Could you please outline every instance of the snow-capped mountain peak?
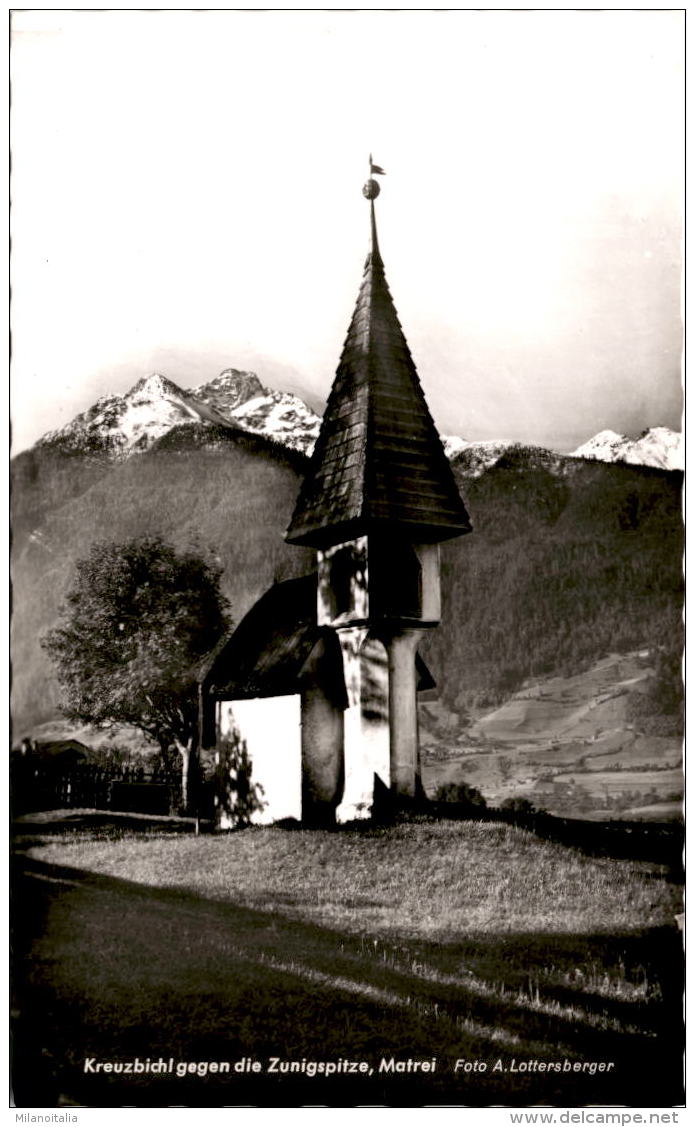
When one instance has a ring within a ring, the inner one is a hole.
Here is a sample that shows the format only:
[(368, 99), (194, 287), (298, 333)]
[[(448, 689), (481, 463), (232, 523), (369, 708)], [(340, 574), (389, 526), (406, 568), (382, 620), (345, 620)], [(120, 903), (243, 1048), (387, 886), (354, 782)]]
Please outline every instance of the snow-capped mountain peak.
[(237, 370), (233, 368), (224, 370), (210, 381), (191, 390), (190, 395), (203, 402), (213, 404), (216, 409), (228, 414), (252, 398), (269, 394), (255, 373)]
[(59, 446), (64, 449), (104, 453), (115, 459), (127, 458), (131, 453), (144, 451), (177, 424), (191, 420), (224, 423), (225, 418), (203, 403), (196, 403), (194, 398), (166, 377), (156, 372), (140, 379), (123, 395), (109, 395), (100, 397), (94, 405), (59, 430), (50, 432), (41, 439), (38, 446)]
[(455, 462), (459, 469), (469, 477), (478, 477), (486, 470), (496, 463), (509, 447), (515, 444), (511, 440), (483, 440), (476, 442), (467, 441), (457, 436), (441, 436), (445, 452), (450, 461)]
[(207, 404), (236, 426), (273, 439), (285, 445), (308, 454), (312, 451), (320, 426), (321, 419), (297, 395), (266, 388), (255, 374), (230, 368), (225, 370), (212, 380), (190, 392), (197, 402)]
[(159, 373), (153, 373), (148, 376), (143, 377), (137, 381), (126, 395), (127, 399), (142, 401), (168, 395), (181, 396), (181, 389), (167, 377)]
[(684, 465), (682, 438), (680, 433), (663, 426), (658, 426), (646, 429), (638, 438), (634, 439), (609, 429), (600, 432), (573, 452), (572, 456), (611, 462), (622, 461), (633, 464), (639, 464), (667, 470), (682, 470)]
[(237, 425), (254, 432), (264, 434), (292, 448), (300, 450), (309, 455), (312, 451), (320, 428), (321, 420), (300, 398), (290, 393), (264, 389), (262, 393), (247, 400), (231, 412), (231, 417)]
[(58, 446), (64, 450), (105, 454), (114, 459), (121, 460), (146, 450), (178, 424), (189, 422), (239, 428), (262, 434), (293, 448), (310, 453), (320, 426), (320, 418), (297, 396), (265, 388), (255, 374), (229, 368), (198, 388), (184, 390), (161, 373), (153, 373), (140, 379), (123, 395), (105, 395), (61, 429), (49, 432), (39, 441), (38, 446)]

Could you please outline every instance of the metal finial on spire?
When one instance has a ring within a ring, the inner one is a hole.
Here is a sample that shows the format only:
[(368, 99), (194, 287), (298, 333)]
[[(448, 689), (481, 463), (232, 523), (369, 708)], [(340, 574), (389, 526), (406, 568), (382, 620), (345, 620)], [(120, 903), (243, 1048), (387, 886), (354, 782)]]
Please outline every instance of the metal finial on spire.
[(384, 175), (386, 174), (382, 167), (373, 162), (372, 154), (370, 152), (369, 157), (369, 164), (370, 176), (364, 185), (362, 190), (364, 197), (372, 201), (377, 198), (380, 192), (380, 186), (378, 182), (372, 178), (375, 175)]

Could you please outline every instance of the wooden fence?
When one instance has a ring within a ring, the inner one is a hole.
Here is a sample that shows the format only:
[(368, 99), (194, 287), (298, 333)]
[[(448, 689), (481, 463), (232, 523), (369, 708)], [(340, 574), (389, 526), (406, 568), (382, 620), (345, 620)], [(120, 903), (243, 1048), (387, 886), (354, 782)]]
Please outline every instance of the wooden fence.
[(45, 810), (71, 808), (104, 809), (138, 813), (167, 814), (176, 812), (181, 803), (181, 777), (179, 772), (151, 771), (142, 766), (101, 766), (85, 763), (67, 765), (36, 760), (28, 757), (15, 759), (11, 765), (10, 780), (13, 815), (18, 815)]

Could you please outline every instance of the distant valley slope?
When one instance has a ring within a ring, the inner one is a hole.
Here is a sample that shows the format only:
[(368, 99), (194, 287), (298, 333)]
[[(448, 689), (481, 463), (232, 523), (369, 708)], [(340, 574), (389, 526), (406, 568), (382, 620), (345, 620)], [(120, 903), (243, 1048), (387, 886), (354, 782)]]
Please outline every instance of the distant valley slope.
[(666, 819), (680, 816), (683, 787), (681, 740), (677, 734), (665, 735), (640, 721), (639, 706), (653, 689), (655, 673), (649, 649), (625, 654), (610, 654), (573, 676), (532, 678), (497, 708), (483, 709), (466, 729), (454, 724), (447, 733), (448, 712), (435, 704), (421, 706), (421, 738), (425, 751), (424, 783), (431, 795), (443, 784), (464, 780), (482, 791), (488, 802), (498, 805), (506, 799), (525, 798), (537, 808), (572, 817)]
[[(641, 654), (640, 676), (625, 692), (627, 712), (618, 727), (677, 744), (679, 738), (682, 577), (681, 474), (627, 461), (621, 444), (599, 444), (606, 459), (565, 455), (506, 442), (471, 443), (450, 436), (446, 442), (452, 465), (473, 518), (474, 534), (442, 545), (444, 617), (441, 626), (429, 635), (423, 650), (438, 682), (441, 700), (423, 723), (431, 752), (453, 750), (460, 759), (461, 740), (486, 740), (523, 760), (521, 749), (500, 734), (515, 700), (530, 685), (583, 675), (611, 655)], [(311, 552), (286, 545), (283, 538), (320, 420), (298, 397), (265, 388), (254, 374), (230, 369), (198, 388), (185, 391), (159, 374), (140, 381), (124, 396), (108, 396), (13, 460), (13, 639), (15, 739), (58, 716), (59, 691), (39, 640), (55, 621), (77, 559), (85, 555), (93, 541), (156, 533), (180, 544), (196, 539), (223, 563), (225, 589), (237, 621), (271, 582), (307, 572), (314, 564)], [(666, 466), (679, 438), (658, 427), (640, 440), (643, 459)]]

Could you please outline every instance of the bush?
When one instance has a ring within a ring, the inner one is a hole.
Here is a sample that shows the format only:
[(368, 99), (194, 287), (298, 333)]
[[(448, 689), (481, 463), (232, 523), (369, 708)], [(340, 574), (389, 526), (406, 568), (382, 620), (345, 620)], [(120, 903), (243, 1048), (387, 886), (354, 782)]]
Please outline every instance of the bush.
[(237, 733), (233, 733), (218, 745), (216, 780), (216, 797), (215, 801), (217, 827), (221, 829), (236, 828), (247, 826), (251, 823), (253, 815), (263, 809), (265, 805), (263, 787), (252, 780), (252, 764), (245, 741)]
[(461, 806), (480, 809), (486, 808), (487, 804), (485, 798), (478, 789), (465, 783), (447, 783), (439, 786), (434, 797), (437, 802), (457, 804)]
[(531, 801), (523, 797), (511, 797), (504, 800), (499, 809), (504, 812), (517, 814), (528, 815), (543, 813), (543, 811), (538, 810)]

